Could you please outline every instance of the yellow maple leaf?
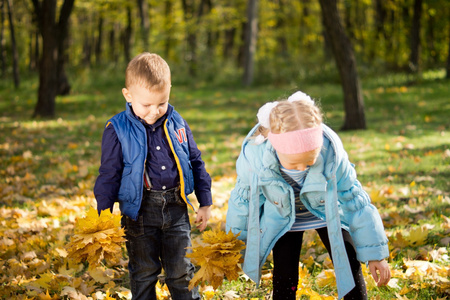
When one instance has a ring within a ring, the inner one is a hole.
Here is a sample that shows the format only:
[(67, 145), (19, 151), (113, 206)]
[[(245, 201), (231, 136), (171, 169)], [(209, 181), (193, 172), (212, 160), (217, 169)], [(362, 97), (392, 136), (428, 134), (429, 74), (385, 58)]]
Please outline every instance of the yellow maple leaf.
[(84, 218), (77, 219), (75, 226), (75, 233), (71, 238), (70, 242), (66, 246), (68, 257), (76, 262), (81, 262), (88, 261), (90, 270), (100, 265), (103, 260), (107, 260), (111, 264), (115, 264), (119, 262), (122, 257), (122, 246), (125, 241), (125, 237), (124, 229), (120, 227), (120, 215), (114, 215), (108, 210), (103, 210), (99, 217), (97, 210), (91, 207)]
[(192, 252), (185, 255), (190, 258), (192, 262), (201, 267), (191, 280), (189, 286), (189, 290), (201, 283), (203, 287), (207, 281), (215, 290), (221, 285), (225, 277), (229, 280), (236, 280), (241, 270), (239, 265), (242, 261), (241, 252), (245, 247), (244, 243), (236, 238), (240, 235), (231, 233), (233, 232), (226, 233), (218, 226), (215, 230), (207, 231), (202, 234), (202, 243), (197, 243), (191, 248)]
[(426, 226), (420, 226), (422, 227), (417, 227), (410, 230), (409, 235), (409, 239), (410, 245), (415, 246), (420, 246), (425, 244), (430, 230), (425, 227)]
[(335, 275), (334, 270), (329, 269), (325, 269), (327, 270), (323, 270), (320, 274), (318, 274), (316, 278), (316, 282), (319, 287), (334, 286), (336, 286)]

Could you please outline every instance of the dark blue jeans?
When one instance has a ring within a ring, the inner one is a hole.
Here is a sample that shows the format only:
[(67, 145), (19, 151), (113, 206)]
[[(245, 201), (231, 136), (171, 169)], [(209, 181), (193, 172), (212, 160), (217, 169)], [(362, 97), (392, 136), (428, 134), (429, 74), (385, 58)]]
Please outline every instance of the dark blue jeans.
[(165, 282), (174, 300), (200, 299), (198, 289), (188, 290), (189, 282), (194, 275), (194, 266), (186, 256), (187, 247), (191, 247), (190, 233), (191, 229), (187, 207), (180, 195), (179, 188), (166, 191), (144, 191), (143, 201), (136, 221), (124, 215), (122, 219), (122, 225), (125, 229), (127, 241), (126, 245), (129, 257), (129, 269), (132, 300), (157, 300), (155, 287), (160, 273), (164, 268), (165, 276)]

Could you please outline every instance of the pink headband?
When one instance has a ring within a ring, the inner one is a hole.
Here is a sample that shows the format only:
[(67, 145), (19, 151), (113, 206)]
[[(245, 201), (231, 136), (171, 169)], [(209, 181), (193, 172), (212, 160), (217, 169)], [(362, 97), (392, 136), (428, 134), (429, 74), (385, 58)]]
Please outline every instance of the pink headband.
[(277, 134), (269, 132), (268, 138), (275, 150), (281, 153), (286, 154), (295, 154), (307, 152), (318, 148), (322, 146), (323, 142), (323, 137), (322, 126), (315, 127)]

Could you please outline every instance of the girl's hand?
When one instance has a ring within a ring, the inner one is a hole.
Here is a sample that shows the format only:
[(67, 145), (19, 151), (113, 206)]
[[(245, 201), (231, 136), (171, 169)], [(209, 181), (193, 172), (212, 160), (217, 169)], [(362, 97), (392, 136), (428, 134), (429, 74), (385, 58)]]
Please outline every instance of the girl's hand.
[(209, 219), (211, 215), (211, 206), (203, 206), (198, 209), (197, 215), (196, 219), (195, 224), (197, 224), (197, 228), (201, 231), (202, 231), (206, 228), (207, 224), (207, 222)]
[(380, 261), (369, 261), (369, 269), (372, 275), (372, 276), (377, 284), (377, 286), (382, 286), (386, 285), (389, 281), (391, 277), (391, 273), (388, 264), (384, 259)]

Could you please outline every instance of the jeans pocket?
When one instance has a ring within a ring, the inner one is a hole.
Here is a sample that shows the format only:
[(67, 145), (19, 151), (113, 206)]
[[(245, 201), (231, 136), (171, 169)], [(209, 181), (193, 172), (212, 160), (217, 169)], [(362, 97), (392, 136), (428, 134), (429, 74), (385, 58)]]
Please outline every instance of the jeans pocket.
[(179, 193), (178, 192), (175, 196), (175, 200), (176, 204), (181, 205), (179, 206), (184, 206), (188, 205), (186, 203)]
[(138, 237), (144, 235), (143, 215), (139, 216), (137, 220), (135, 221), (129, 217), (128, 216), (124, 216), (125, 220), (125, 231), (127, 235), (134, 237)]

